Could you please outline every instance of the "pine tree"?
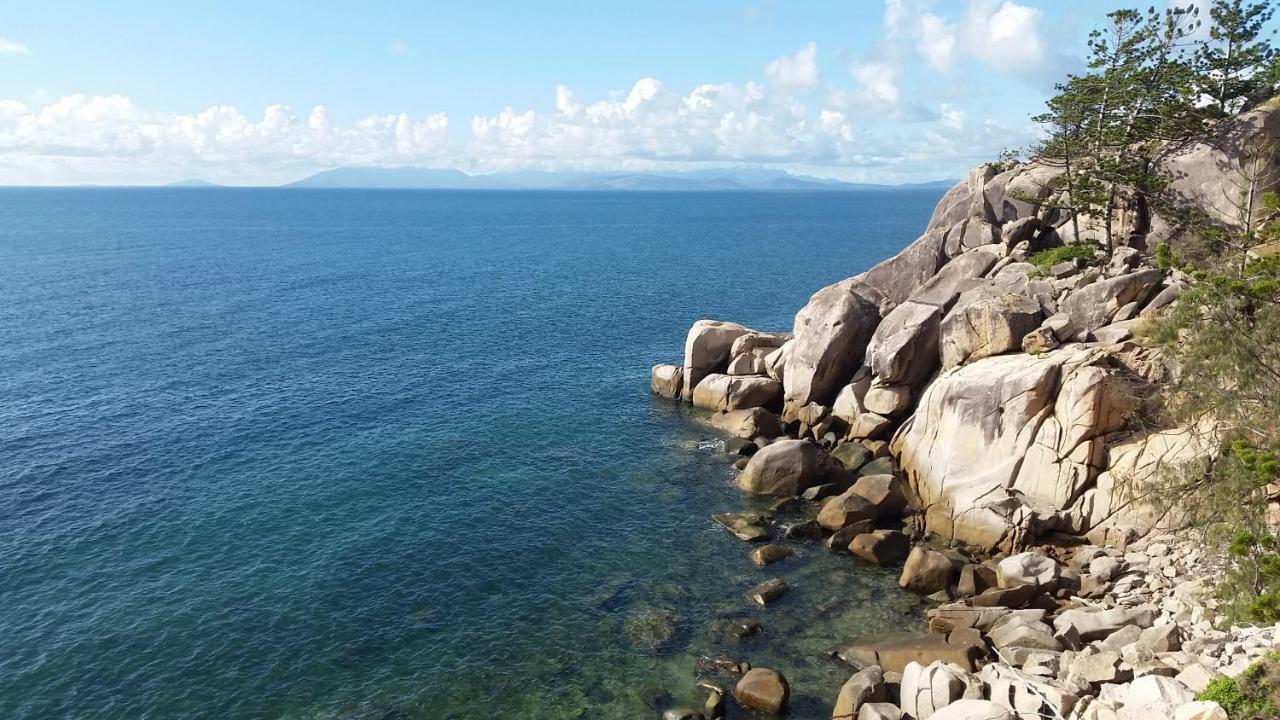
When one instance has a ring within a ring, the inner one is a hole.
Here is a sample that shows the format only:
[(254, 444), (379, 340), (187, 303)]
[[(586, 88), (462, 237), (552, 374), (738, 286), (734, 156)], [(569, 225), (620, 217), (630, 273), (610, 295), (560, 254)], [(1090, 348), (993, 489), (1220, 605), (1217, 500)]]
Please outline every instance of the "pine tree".
[(1274, 15), (1275, 8), (1274, 1), (1266, 0), (1245, 4), (1244, 0), (1215, 0), (1209, 12), (1211, 20), (1209, 35), (1211, 41), (1201, 46), (1197, 55), (1198, 67), (1204, 78), (1204, 93), (1212, 98), (1216, 110), (1220, 116), (1226, 116), (1238, 110), (1249, 99), (1261, 91), (1274, 87), (1275, 78), (1271, 77), (1271, 70), (1277, 60), (1275, 51), (1263, 36), (1264, 28)]

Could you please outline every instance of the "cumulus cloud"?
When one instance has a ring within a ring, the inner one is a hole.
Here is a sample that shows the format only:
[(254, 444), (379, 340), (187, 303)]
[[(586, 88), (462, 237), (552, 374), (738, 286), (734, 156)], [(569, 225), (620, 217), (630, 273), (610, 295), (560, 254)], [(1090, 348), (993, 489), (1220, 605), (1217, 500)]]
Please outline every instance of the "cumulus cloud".
[(370, 116), (344, 126), (330, 122), (325, 108), (318, 106), (302, 117), (283, 104), (270, 106), (258, 118), (250, 118), (232, 106), (214, 106), (193, 114), (147, 113), (123, 95), (91, 96), (76, 94), (34, 109), (14, 100), (0, 101), (0, 160), (37, 157), (54, 158), (108, 158), (146, 161), (160, 167), (222, 166), (272, 166), (283, 169), (343, 164), (376, 164), (428, 162), (439, 157), (446, 146), (448, 122), (439, 112), (416, 120), (405, 114)]
[(816, 43), (810, 42), (794, 54), (775, 59), (765, 67), (765, 76), (770, 83), (784, 90), (799, 91), (810, 91), (818, 87), (819, 81), (818, 69), (816, 59)]
[(886, 55), (892, 56), (895, 49), (908, 46), (936, 72), (954, 73), (965, 60), (973, 60), (1004, 75), (1043, 85), (1059, 79), (1079, 61), (1058, 51), (1042, 30), (1045, 20), (1040, 10), (1011, 0), (968, 0), (962, 16), (951, 20), (932, 12), (933, 0), (886, 0), (884, 16)]
[(31, 55), (31, 49), (25, 44), (0, 37), (0, 55)]

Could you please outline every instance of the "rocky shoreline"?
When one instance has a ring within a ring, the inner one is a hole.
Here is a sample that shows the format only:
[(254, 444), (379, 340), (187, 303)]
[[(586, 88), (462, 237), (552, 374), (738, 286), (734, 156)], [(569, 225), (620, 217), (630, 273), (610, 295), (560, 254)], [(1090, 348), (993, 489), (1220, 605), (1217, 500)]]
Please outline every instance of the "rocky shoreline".
[[(900, 584), (936, 604), (928, 613), (928, 633), (866, 638), (833, 653), (858, 669), (843, 687), (833, 690), (833, 718), (941, 720), (1027, 718), (1208, 720), (1228, 717), (1216, 702), (1196, 699), (1218, 677), (1238, 675), (1280, 644), (1280, 628), (1218, 628), (1212, 581), (1223, 563), (1180, 533), (1179, 511), (1145, 499), (1164, 471), (1209, 459), (1216, 445), (1211, 427), (1152, 427), (1141, 412), (1168, 372), (1157, 353), (1134, 340), (1142, 322), (1175, 302), (1191, 280), (1177, 270), (1158, 267), (1151, 250), (1177, 238), (1173, 226), (1142, 202), (1120, 202), (1114, 246), (1100, 244), (1096, 218), (1068, 218), (1053, 201), (1055, 169), (1034, 162), (1010, 167), (980, 166), (940, 200), (923, 235), (893, 258), (816, 293), (798, 313), (792, 333), (760, 332), (728, 321), (700, 320), (686, 335), (683, 363), (653, 367), (651, 390), (709, 412), (711, 423), (729, 436), (742, 491), (779, 498), (776, 507), (811, 507), (813, 518), (778, 528), (766, 512), (723, 513), (713, 519), (742, 541), (757, 544), (750, 557), (761, 567), (789, 556), (788, 543), (818, 540), (863, 562), (902, 568)], [(1175, 203), (1229, 223), (1220, 203), (1232, 190), (1230, 142), (1207, 142), (1188, 147), (1163, 161)], [(708, 680), (704, 709), (668, 711), (666, 718), (725, 717), (728, 696), (739, 706), (774, 715), (785, 711), (789, 690), (783, 672), (740, 664), (734, 688)], [(1219, 138), (1280, 137), (1280, 109), (1265, 106), (1222, 125)], [(786, 583), (775, 578), (747, 594), (762, 607), (787, 592)]]

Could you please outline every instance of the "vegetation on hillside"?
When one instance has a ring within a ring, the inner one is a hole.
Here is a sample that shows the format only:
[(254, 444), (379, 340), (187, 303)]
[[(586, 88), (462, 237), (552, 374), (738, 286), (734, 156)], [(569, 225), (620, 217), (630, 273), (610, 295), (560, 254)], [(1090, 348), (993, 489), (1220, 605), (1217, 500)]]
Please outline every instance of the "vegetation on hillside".
[(1280, 214), (1276, 195), (1279, 154), (1275, 143), (1257, 140), (1233, 150), (1237, 193), (1226, 199), (1237, 217), (1225, 219), (1176, 211), (1162, 197), (1170, 179), (1161, 175), (1161, 158), (1188, 143), (1212, 138), (1216, 124), (1266, 101), (1276, 93), (1280, 64), (1268, 30), (1276, 5), (1268, 1), (1214, 0), (1205, 19), (1193, 6), (1111, 12), (1104, 27), (1090, 35), (1087, 71), (1063, 82), (1038, 119), (1047, 135), (1033, 151), (1039, 160), (1062, 169), (1049, 205), (1066, 213), (1071, 221), (1060, 231), (1069, 242), (1096, 242), (1107, 248), (1125, 244), (1131, 239), (1117, 236), (1125, 208), (1152, 209), (1178, 225), (1179, 249), (1164, 245), (1154, 248), (1158, 265), (1185, 274), (1188, 287), (1178, 302), (1145, 329), (1145, 340), (1164, 350), (1174, 372), (1160, 409), (1169, 421), (1183, 427), (1211, 428), (1222, 447), (1217, 458), (1169, 478), (1161, 502), (1175, 500), (1188, 511), (1190, 522), (1213, 525), (1228, 546), (1235, 568), (1220, 584), (1233, 618), (1270, 622), (1280, 621), (1280, 528), (1268, 514), (1268, 503), (1280, 498)]

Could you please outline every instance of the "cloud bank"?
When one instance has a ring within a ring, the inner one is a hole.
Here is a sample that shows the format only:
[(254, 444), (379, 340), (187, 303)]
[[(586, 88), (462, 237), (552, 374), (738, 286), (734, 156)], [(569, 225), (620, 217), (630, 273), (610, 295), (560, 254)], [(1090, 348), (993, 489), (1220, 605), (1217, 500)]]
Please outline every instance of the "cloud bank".
[[(604, 97), (580, 98), (569, 86), (556, 86), (545, 109), (507, 109), (457, 120), (442, 113), (371, 115), (349, 123), (334, 123), (323, 105), (305, 111), (274, 104), (257, 113), (219, 105), (191, 113), (152, 113), (123, 95), (71, 95), (40, 104), (0, 99), (0, 183), (159, 182), (194, 176), (232, 183), (277, 183), (335, 166), (452, 166), (472, 173), (514, 169), (681, 169), (706, 164), (765, 164), (850, 180), (905, 181), (955, 176), (971, 164), (1033, 137), (1030, 124), (973, 116), (975, 109), (941, 99), (929, 105), (910, 98), (929, 96), (909, 86), (912, 64), (939, 78), (959, 76), (971, 65), (1035, 84), (1070, 60), (1055, 54), (1041, 32), (1041, 12), (1009, 0), (971, 0), (955, 18), (935, 14), (926, 0), (886, 0), (882, 39), (871, 51), (850, 62), (809, 43), (762, 65), (758, 81), (715, 82), (676, 89), (648, 76)], [(821, 58), (837, 67), (835, 71), (820, 73)], [(389, 52), (409, 52), (408, 47), (392, 42)]]

